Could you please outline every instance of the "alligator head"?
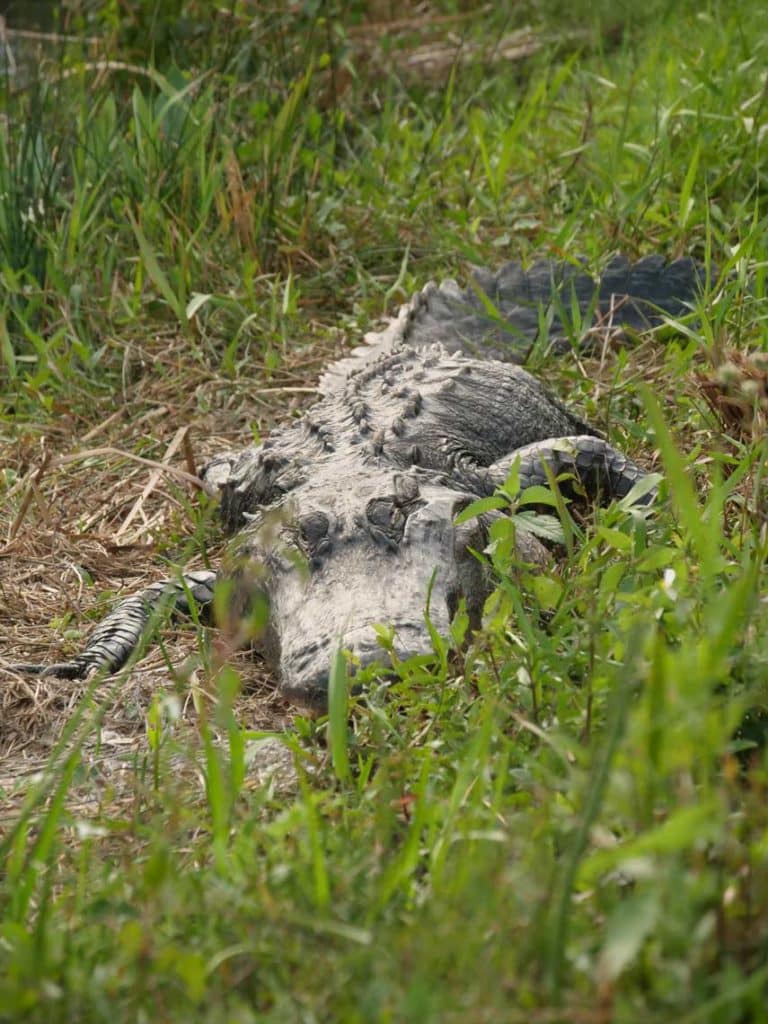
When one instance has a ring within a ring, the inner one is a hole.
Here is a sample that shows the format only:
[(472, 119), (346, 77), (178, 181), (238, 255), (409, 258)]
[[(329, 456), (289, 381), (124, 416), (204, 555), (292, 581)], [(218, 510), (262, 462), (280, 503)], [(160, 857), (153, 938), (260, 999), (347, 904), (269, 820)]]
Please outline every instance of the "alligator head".
[(341, 474), (338, 466), (326, 474), (322, 470), (268, 510), (261, 510), (238, 536), (225, 575), (232, 579), (232, 606), (241, 613), (256, 606), (266, 610), (253, 641), (281, 680), (281, 692), (289, 699), (318, 708), (326, 704), (330, 660), (339, 647), (351, 652), (355, 668), (388, 661), (373, 627), (380, 624), (394, 628), (393, 650), (400, 659), (433, 651), (426, 614), (437, 633), (447, 636), (452, 618), (463, 598), (473, 627), (478, 624), (490, 586), (487, 569), (477, 557), (487, 544), (488, 517), (479, 517), (457, 526), (453, 519), (473, 498), (431, 474), (414, 470), (400, 472), (367, 466), (364, 472)]

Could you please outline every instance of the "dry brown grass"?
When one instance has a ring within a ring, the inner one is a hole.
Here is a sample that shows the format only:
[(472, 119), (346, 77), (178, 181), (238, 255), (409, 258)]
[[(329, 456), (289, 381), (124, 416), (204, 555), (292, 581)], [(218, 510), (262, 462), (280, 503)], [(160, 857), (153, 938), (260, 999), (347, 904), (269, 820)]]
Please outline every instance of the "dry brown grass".
[[(121, 392), (97, 405), (62, 407), (48, 423), (17, 422), (12, 436), (0, 439), (0, 463), (13, 481), (0, 508), (0, 630), (3, 640), (0, 662), (0, 786), (15, 804), (48, 757), (78, 705), (92, 689), (90, 683), (19, 675), (2, 666), (23, 661), (50, 663), (66, 659), (82, 648), (92, 621), (103, 616), (116, 600), (134, 593), (168, 572), (167, 563), (183, 557), (194, 527), (189, 510), (198, 499), (196, 489), (178, 475), (191, 471), (190, 458), (198, 468), (216, 451), (249, 443), (251, 422), (264, 434), (311, 399), (310, 384), (329, 357), (326, 345), (295, 353), (267, 382), (262, 367), (254, 366), (251, 380), (229, 380), (201, 362), (189, 364), (187, 339), (168, 333), (126, 349), (132, 380)], [(199, 721), (191, 695), (193, 686), (213, 704), (215, 681), (198, 668), (196, 628), (190, 623), (177, 623), (162, 632), (162, 649), (156, 645), (129, 671), (100, 683), (92, 693), (94, 728), (83, 747), (90, 778), (101, 788), (109, 781), (112, 792), (127, 767), (147, 756), (147, 712), (156, 694), (175, 694), (181, 712), (174, 729), (186, 731), (194, 747)], [(229, 652), (214, 636), (215, 659), (235, 663), (244, 685), (234, 711), (244, 727), (259, 730), (282, 730), (291, 711), (275, 694), (274, 681), (250, 654)], [(213, 522), (206, 547), (210, 562), (215, 568), (225, 541)], [(182, 427), (188, 428), (188, 444), (179, 442)], [(199, 554), (185, 565), (201, 565)], [(80, 786), (78, 799), (91, 800)]]
[(708, 404), (728, 433), (739, 440), (748, 441), (764, 436), (768, 411), (768, 358), (763, 351), (747, 351), (734, 347), (728, 347), (717, 367), (704, 369), (697, 374), (697, 383)]

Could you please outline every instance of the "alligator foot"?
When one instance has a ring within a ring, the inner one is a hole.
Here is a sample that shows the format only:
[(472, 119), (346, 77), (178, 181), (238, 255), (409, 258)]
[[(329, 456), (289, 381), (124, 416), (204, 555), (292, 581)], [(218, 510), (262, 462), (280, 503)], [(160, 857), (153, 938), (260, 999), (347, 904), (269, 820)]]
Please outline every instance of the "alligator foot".
[[(513, 465), (518, 462), (521, 491), (534, 485), (549, 486), (549, 474), (557, 478), (564, 474), (573, 476), (590, 502), (601, 503), (625, 498), (636, 484), (649, 475), (624, 454), (599, 437), (587, 435), (547, 439), (525, 446), (499, 460), (485, 470), (481, 470), (483, 490), (489, 494), (503, 485)], [(655, 500), (658, 488), (654, 485), (637, 498), (637, 504), (649, 505)], [(565, 479), (560, 487), (569, 499), (577, 496), (572, 481)]]

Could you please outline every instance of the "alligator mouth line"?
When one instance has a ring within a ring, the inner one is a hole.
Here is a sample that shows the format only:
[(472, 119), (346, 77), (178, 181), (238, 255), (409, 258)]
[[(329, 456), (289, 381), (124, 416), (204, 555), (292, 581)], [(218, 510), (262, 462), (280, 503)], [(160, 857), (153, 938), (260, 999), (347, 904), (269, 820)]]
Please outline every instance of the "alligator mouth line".
[(368, 622), (355, 625), (351, 628), (340, 632), (333, 638), (322, 638), (307, 645), (286, 660), (293, 671), (301, 671), (307, 668), (311, 662), (327, 657), (337, 650), (349, 650), (359, 657), (379, 653), (385, 658), (388, 654), (387, 648), (383, 647), (375, 631), (377, 626), (393, 637), (393, 646), (396, 650), (406, 644), (410, 647), (415, 640), (418, 649), (414, 649), (413, 654), (428, 653), (432, 649), (429, 631), (424, 620), (416, 622), (382, 622), (378, 619), (373, 619)]
[(336, 651), (348, 651), (352, 654), (351, 676), (355, 676), (362, 670), (380, 663), (383, 676), (397, 677), (392, 665), (393, 656), (398, 661), (405, 661), (413, 657), (433, 655), (434, 651), (429, 631), (425, 622), (389, 623), (382, 627), (392, 638), (391, 648), (383, 646), (373, 629), (378, 622), (372, 619), (370, 623), (358, 625), (333, 640), (324, 639), (285, 659), (282, 666), (284, 692), (288, 695), (298, 696), (311, 701), (325, 699), (333, 657)]

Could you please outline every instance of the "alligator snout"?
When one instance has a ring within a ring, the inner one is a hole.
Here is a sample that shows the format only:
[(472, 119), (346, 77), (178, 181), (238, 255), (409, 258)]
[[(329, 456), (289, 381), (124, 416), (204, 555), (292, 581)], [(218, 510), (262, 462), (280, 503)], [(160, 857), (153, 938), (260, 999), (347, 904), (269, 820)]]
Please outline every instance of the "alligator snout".
[(392, 635), (391, 652), (383, 647), (379, 640), (376, 627), (384, 624), (371, 622), (334, 639), (328, 638), (307, 642), (296, 651), (286, 650), (281, 663), (283, 674), (281, 692), (289, 701), (320, 711), (326, 709), (330, 674), (337, 651), (342, 651), (347, 661), (347, 674), (353, 678), (362, 670), (374, 666), (380, 669), (380, 677), (384, 679), (397, 678), (392, 655), (400, 662), (415, 656), (431, 653), (432, 645), (424, 619), (416, 622), (386, 623), (387, 633)]

